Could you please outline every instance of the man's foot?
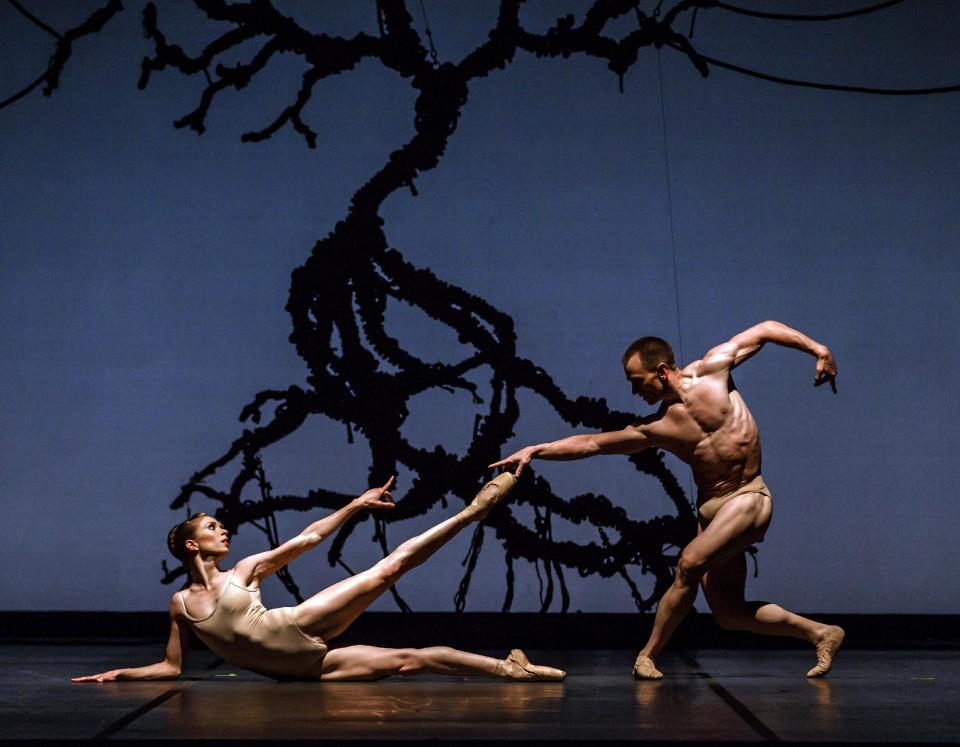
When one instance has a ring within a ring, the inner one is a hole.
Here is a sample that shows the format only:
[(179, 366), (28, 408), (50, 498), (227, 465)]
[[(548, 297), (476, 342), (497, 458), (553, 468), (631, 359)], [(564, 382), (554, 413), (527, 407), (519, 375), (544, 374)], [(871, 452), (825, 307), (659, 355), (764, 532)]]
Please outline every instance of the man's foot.
[(663, 678), (663, 674), (656, 668), (653, 660), (645, 655), (641, 654), (637, 656), (633, 669), (633, 675), (635, 679), (642, 680), (659, 680)]
[(519, 649), (512, 649), (505, 660), (501, 660), (497, 666), (496, 675), (506, 679), (525, 681), (562, 681), (567, 676), (564, 671), (550, 667), (531, 664), (525, 653)]
[(840, 626), (829, 626), (816, 643), (817, 665), (807, 672), (806, 676), (810, 678), (823, 677), (829, 672), (832, 666), (833, 660), (845, 637), (845, 632)]
[(474, 518), (481, 519), (509, 493), (517, 483), (517, 479), (511, 472), (503, 472), (484, 485), (466, 509), (472, 513)]

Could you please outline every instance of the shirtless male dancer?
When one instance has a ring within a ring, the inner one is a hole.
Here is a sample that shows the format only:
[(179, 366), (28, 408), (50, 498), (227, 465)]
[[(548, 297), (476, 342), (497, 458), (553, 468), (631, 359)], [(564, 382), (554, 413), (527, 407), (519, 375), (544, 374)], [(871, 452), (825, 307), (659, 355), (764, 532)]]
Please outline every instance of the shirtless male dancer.
[(719, 627), (806, 639), (816, 646), (817, 663), (806, 675), (820, 678), (828, 672), (844, 637), (844, 630), (799, 616), (767, 602), (745, 602), (746, 549), (763, 538), (772, 517), (772, 497), (761, 476), (760, 442), (756, 423), (733, 382), (731, 370), (755, 354), (767, 341), (804, 351), (816, 357), (815, 387), (829, 382), (835, 394), (837, 366), (828, 348), (780, 322), (766, 321), (740, 333), (681, 370), (676, 367), (672, 349), (662, 338), (644, 337), (633, 342), (623, 355), (624, 371), (634, 394), (641, 395), (647, 404), (661, 403), (659, 410), (619, 431), (577, 435), (524, 448), (490, 467), (516, 465), (516, 477), (532, 459), (573, 460), (604, 454), (634, 454), (653, 446), (670, 452), (691, 466), (698, 491), (698, 535), (681, 551), (673, 583), (659, 602), (651, 635), (636, 659), (633, 672), (637, 679), (662, 679), (654, 663), (678, 624), (693, 606), (700, 583)]

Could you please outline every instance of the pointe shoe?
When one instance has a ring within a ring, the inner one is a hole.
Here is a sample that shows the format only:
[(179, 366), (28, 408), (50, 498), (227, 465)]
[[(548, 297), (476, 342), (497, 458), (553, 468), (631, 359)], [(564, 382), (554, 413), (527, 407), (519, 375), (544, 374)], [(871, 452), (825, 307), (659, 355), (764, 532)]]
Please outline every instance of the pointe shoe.
[(656, 668), (653, 660), (649, 657), (639, 653), (636, 659), (633, 669), (633, 675), (635, 679), (642, 680), (659, 680), (663, 678), (663, 674)]
[(512, 649), (505, 660), (499, 662), (496, 669), (496, 675), (506, 679), (525, 681), (564, 681), (567, 672), (550, 667), (532, 664), (524, 652), (519, 649)]
[(806, 673), (807, 678), (816, 678), (825, 676), (832, 667), (833, 660), (845, 637), (845, 632), (840, 626), (830, 626), (825, 634), (816, 645), (817, 665)]
[(517, 483), (517, 479), (511, 472), (503, 472), (484, 485), (469, 505), (474, 511), (476, 517), (481, 519), (509, 493)]

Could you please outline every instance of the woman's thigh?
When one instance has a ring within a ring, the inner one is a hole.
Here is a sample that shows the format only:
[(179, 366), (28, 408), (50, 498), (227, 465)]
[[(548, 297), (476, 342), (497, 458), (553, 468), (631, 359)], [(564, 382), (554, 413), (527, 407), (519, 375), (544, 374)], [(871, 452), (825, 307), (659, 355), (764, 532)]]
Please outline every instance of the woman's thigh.
[(355, 645), (330, 650), (323, 659), (318, 676), (323, 681), (365, 681), (376, 680), (399, 673), (404, 664), (408, 662), (411, 655), (409, 649), (397, 649), (360, 645)]
[(348, 626), (371, 604), (388, 589), (389, 585), (380, 573), (373, 568), (338, 582), (314, 595), (295, 607), (293, 611), (297, 625), (306, 632), (328, 639), (340, 634)]

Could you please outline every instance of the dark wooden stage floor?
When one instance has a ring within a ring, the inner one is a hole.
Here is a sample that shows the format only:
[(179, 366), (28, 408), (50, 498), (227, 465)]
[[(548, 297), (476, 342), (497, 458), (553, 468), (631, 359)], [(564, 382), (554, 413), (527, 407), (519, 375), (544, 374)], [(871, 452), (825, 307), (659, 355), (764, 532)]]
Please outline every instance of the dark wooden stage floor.
[(180, 681), (72, 684), (69, 676), (154, 661), (158, 646), (128, 642), (119, 644), (8, 643), (0, 646), (0, 737), (4, 739), (109, 739), (232, 740), (577, 740), (731, 742), (960, 742), (960, 651), (954, 649), (843, 650), (829, 678), (810, 682), (803, 675), (812, 662), (812, 653), (799, 650), (674, 648), (661, 662), (667, 675), (663, 682), (635, 682), (630, 675), (633, 653), (628, 650), (530, 650), (531, 658), (567, 669), (566, 683), (513, 683), (491, 680), (464, 680), (427, 676), (391, 679), (373, 683), (279, 683), (221, 664), (205, 651), (191, 651), (188, 670)]

